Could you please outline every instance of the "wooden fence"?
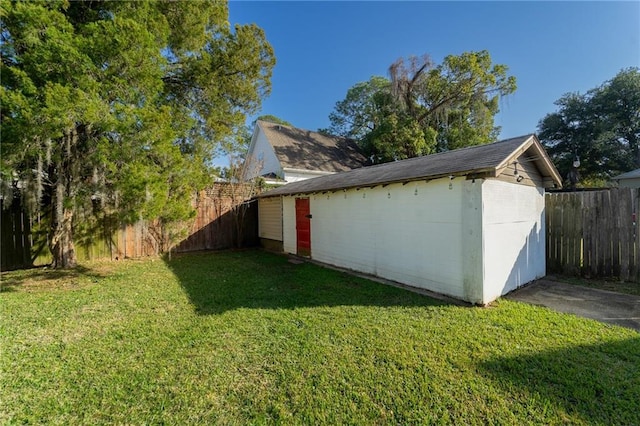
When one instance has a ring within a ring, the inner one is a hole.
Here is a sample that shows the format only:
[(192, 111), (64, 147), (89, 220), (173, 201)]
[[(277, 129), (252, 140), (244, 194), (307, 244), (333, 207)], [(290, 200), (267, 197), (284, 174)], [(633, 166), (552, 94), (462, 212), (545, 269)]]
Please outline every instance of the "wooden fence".
[(640, 281), (640, 246), (639, 242), (640, 226), (637, 215), (640, 211), (640, 189), (622, 188), (612, 188), (607, 190), (547, 193), (545, 198), (546, 206), (546, 247), (548, 272), (590, 277), (614, 278), (626, 281)]
[[(242, 200), (247, 200), (248, 196), (232, 194), (230, 186), (226, 184), (217, 184), (201, 193), (195, 205), (196, 215), (186, 238), (174, 248), (173, 252), (182, 252), (230, 248), (237, 245), (248, 246), (258, 244), (257, 202), (245, 202), (246, 210), (241, 227), (236, 226), (236, 217), (233, 212), (233, 206)], [(41, 220), (32, 218), (22, 209), (19, 202), (14, 202), (10, 207), (1, 211), (1, 225), (0, 270), (6, 270), (45, 265), (51, 262), (51, 255), (48, 248), (46, 227), (48, 223), (46, 217)], [(158, 255), (160, 250), (157, 235), (153, 224), (142, 221), (134, 224), (120, 226), (116, 232), (100, 232), (88, 235), (78, 236), (75, 242), (76, 253), (79, 261), (107, 258), (115, 259), (138, 258)], [(238, 236), (238, 230), (243, 234)]]
[[(0, 248), (0, 255), (2, 270), (5, 270), (5, 265), (16, 265), (20, 266), (32, 263), (30, 246), (31, 248), (32, 244), (30, 240), (31, 232), (31, 222), (28, 216), (17, 202), (13, 202), (7, 209), (2, 206), (0, 221), (0, 229), (2, 246)], [(3, 199), (0, 203), (5, 204)]]

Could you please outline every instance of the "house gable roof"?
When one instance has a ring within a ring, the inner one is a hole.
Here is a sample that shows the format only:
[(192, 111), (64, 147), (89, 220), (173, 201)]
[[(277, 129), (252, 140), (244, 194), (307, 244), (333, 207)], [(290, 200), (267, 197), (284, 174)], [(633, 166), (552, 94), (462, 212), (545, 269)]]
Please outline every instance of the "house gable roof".
[(273, 148), (282, 168), (287, 169), (324, 171), (333, 173), (342, 172), (362, 167), (368, 164), (367, 159), (361, 152), (355, 141), (340, 137), (327, 135), (316, 132), (306, 130), (259, 120), (256, 125), (261, 129)]
[(562, 179), (535, 135), (531, 134), (484, 145), (471, 147), (399, 161), (361, 168), (345, 172), (288, 184), (260, 195), (262, 197), (308, 193), (363, 187), (425, 179), (435, 179), (450, 176), (496, 177), (522, 155), (526, 155), (537, 167), (543, 177), (552, 180), (557, 186), (562, 187)]
[(640, 168), (633, 170), (616, 176), (611, 179), (615, 180), (620, 180), (640, 178)]

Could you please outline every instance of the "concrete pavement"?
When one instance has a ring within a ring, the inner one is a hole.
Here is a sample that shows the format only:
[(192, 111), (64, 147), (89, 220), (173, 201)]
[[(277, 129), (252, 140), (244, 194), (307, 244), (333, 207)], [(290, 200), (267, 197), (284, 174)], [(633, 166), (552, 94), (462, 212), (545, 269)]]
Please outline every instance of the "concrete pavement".
[(603, 322), (630, 328), (640, 331), (640, 296), (624, 294), (573, 285), (544, 279), (540, 279), (505, 296), (509, 299), (546, 307), (560, 312), (569, 313)]

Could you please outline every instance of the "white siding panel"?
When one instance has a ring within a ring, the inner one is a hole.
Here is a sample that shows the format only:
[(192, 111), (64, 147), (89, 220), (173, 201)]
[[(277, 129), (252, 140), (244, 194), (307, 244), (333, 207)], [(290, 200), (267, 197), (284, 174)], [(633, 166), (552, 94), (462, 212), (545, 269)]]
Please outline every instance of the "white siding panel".
[(544, 189), (493, 180), (486, 180), (483, 185), (484, 273), (484, 301), (488, 302), (520, 286), (545, 275), (545, 248)]
[(248, 179), (258, 176), (262, 176), (271, 173), (273, 173), (278, 176), (282, 176), (283, 174), (282, 168), (273, 148), (266, 137), (263, 131), (258, 127), (255, 143), (249, 159), (250, 163), (247, 168), (246, 177)]
[(367, 190), (353, 190), (322, 194), (311, 196), (312, 231), (312, 257), (327, 263), (360, 271), (375, 274), (375, 266), (372, 261), (375, 250), (375, 240), (373, 218), (368, 214), (371, 197), (371, 192)]
[(282, 197), (273, 197), (271, 198), (260, 198), (258, 204), (258, 215), (259, 237), (279, 241), (283, 241), (282, 232)]
[(464, 300), (478, 304), (484, 303), (483, 297), (484, 275), (484, 267), (483, 236), (485, 231), (483, 228), (482, 205), (482, 188), (483, 180), (472, 181), (466, 180), (463, 185), (462, 222), (462, 227), (461, 232), (462, 242), (463, 261), (462, 265), (464, 277), (463, 281), (464, 285)]
[[(282, 200), (283, 228), (282, 230), (283, 236), (283, 250), (286, 252), (295, 254), (297, 251), (296, 226), (295, 221), (295, 198), (290, 196), (284, 196)], [(313, 222), (312, 224), (312, 231), (313, 229)]]
[(338, 191), (333, 193), (317, 194), (311, 197), (312, 231), (311, 241), (313, 258), (323, 262), (376, 275), (410, 285), (427, 289), (460, 298), (465, 298), (463, 269), (462, 202), (464, 181), (460, 179), (455, 180), (449, 190), (449, 179), (440, 179), (429, 182), (412, 182), (405, 185), (397, 184), (369, 189)]
[(292, 170), (284, 169), (284, 180), (288, 183), (300, 181), (317, 177), (322, 176), (333, 174), (334, 173), (328, 172), (315, 171), (309, 170), (311, 171)]
[(630, 178), (628, 179), (622, 179), (618, 180), (619, 187), (624, 188), (640, 188), (640, 178)]

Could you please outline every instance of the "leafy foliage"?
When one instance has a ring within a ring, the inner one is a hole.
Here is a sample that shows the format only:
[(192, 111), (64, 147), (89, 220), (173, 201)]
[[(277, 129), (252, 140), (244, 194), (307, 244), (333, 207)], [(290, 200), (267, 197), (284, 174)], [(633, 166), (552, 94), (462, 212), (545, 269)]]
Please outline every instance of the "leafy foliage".
[(329, 114), (331, 125), (330, 129), (320, 129), (327, 132), (361, 141), (365, 136), (376, 128), (385, 116), (391, 112), (388, 108), (391, 104), (390, 91), (390, 82), (385, 77), (373, 76), (368, 81), (357, 83), (347, 91), (345, 99), (336, 103), (334, 111)]
[(2, 122), (2, 180), (4, 184), (15, 181), (33, 212), (51, 206), (51, 239), (55, 266), (74, 265), (73, 229), (94, 219), (96, 210), (111, 223), (148, 219), (158, 220), (163, 231), (157, 236), (166, 248), (181, 236), (179, 223), (193, 216), (190, 197), (210, 180), (212, 172), (210, 164), (218, 144), (244, 124), (245, 114), (255, 112), (270, 89), (270, 78), (275, 59), (261, 29), (254, 25), (229, 27), (226, 3), (213, 1), (199, 2), (77, 2), (55, 1), (51, 2), (3, 2), (0, 11), (1, 24), (2, 84), (0, 95)]
[(344, 100), (337, 102), (334, 110), (330, 115), (331, 127), (326, 131), (357, 140), (365, 151), (375, 162), (386, 162), (495, 141), (500, 129), (494, 126), (493, 116), (498, 112), (498, 97), (514, 93), (516, 86), (515, 77), (507, 75), (507, 67), (503, 65), (493, 65), (488, 51), (479, 51), (447, 56), (441, 65), (434, 66), (428, 56), (400, 59), (389, 67), (390, 79), (374, 75), (369, 81), (359, 83), (350, 88)]
[(260, 116), (255, 120), (253, 124), (258, 120), (264, 121), (272, 123), (284, 125), (293, 127), (293, 125), (289, 122), (274, 115), (268, 114), (266, 115), (262, 115)]
[(606, 182), (610, 177), (640, 166), (640, 68), (630, 68), (621, 71), (612, 79), (584, 94), (576, 93), (566, 93), (556, 103), (558, 110), (545, 116), (539, 123), (539, 136), (562, 175), (567, 176), (576, 157), (580, 159), (579, 171), (583, 182)]

